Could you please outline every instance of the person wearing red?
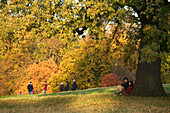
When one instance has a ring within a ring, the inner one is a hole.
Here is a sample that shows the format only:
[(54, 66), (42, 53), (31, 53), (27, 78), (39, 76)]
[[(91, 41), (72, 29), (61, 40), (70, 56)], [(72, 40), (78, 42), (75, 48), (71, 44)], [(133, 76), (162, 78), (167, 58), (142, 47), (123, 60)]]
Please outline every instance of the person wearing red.
[(46, 94), (47, 88), (47, 82), (45, 80), (44, 85), (45, 83), (43, 90), (43, 94)]
[(35, 90), (32, 90), (32, 94), (35, 94)]
[(133, 89), (133, 81), (130, 81), (129, 84), (129, 86), (125, 92), (128, 93), (125, 95), (129, 95)]
[(122, 95), (126, 94), (125, 90), (126, 92), (126, 90), (129, 86), (129, 81), (127, 77), (124, 78), (124, 83), (117, 86), (117, 89), (115, 93), (114, 94), (115, 96)]
[(128, 86), (129, 85), (125, 91), (125, 88), (118, 86), (118, 88), (114, 94), (116, 96), (120, 95), (124, 95), (125, 96), (130, 94), (133, 89), (133, 81), (129, 81), (128, 84), (129, 82)]

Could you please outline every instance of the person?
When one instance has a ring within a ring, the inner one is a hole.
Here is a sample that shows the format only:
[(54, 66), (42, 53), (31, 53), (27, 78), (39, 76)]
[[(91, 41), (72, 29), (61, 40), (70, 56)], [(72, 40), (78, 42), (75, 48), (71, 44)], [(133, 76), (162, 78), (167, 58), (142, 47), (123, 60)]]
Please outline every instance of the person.
[(75, 79), (73, 79), (73, 82), (71, 90), (72, 88), (72, 90), (76, 90), (77, 89), (77, 85)]
[(129, 81), (129, 86), (125, 92), (127, 93), (124, 95), (129, 95), (133, 89), (133, 81)]
[(44, 82), (43, 94), (46, 94), (47, 88), (47, 81)]
[(63, 82), (59, 83), (61, 84), (60, 87), (60, 92), (64, 91), (64, 86)]
[(35, 90), (32, 90), (32, 93), (35, 94)]
[(129, 82), (127, 77), (124, 78), (124, 83), (120, 85), (123, 86), (126, 91), (129, 86)]
[(68, 91), (69, 89), (69, 83), (70, 82), (66, 81), (67, 84), (66, 85), (65, 90)]
[(117, 86), (117, 89), (115, 93), (113, 94), (116, 95), (125, 95), (127, 93), (125, 92), (129, 86), (129, 82), (127, 77), (124, 78), (124, 83)]
[(24, 94), (20, 91), (19, 95), (23, 95)]
[(27, 88), (28, 90), (28, 94), (32, 94), (33, 87), (32, 82), (30, 82)]

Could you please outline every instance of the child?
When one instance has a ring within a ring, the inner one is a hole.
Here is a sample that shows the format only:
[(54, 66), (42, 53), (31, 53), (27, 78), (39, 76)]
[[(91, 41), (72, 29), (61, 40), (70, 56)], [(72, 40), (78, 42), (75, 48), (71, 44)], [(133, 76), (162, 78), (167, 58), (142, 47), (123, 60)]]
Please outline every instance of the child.
[(19, 95), (23, 95), (24, 94), (20, 91)]
[(31, 91), (34, 93), (32, 94), (35, 94), (35, 90)]

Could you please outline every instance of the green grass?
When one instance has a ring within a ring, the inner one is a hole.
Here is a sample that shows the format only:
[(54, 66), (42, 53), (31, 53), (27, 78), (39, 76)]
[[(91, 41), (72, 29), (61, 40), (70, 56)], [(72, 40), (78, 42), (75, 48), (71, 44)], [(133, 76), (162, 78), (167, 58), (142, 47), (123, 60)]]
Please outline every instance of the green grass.
[(146, 113), (150, 112), (155, 113), (169, 113), (170, 111), (170, 84), (166, 85), (164, 85), (165, 90), (168, 94), (168, 97), (144, 97), (122, 96), (113, 96), (114, 91), (115, 93), (116, 87), (97, 88), (85, 90), (70, 91), (66, 92), (62, 92), (44, 95), (42, 94), (33, 95), (9, 96), (1, 96), (0, 99), (0, 113), (59, 113), (57, 112), (66, 113), (97, 113), (101, 112), (106, 113)]

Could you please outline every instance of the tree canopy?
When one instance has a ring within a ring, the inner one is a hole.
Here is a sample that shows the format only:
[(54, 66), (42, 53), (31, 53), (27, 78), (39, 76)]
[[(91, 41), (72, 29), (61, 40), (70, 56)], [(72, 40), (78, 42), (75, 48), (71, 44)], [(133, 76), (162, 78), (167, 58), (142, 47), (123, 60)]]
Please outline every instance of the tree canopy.
[[(128, 67), (131, 71), (137, 69), (136, 80), (136, 86), (143, 84), (139, 81), (143, 78), (140, 71), (147, 72), (143, 74), (144, 81), (147, 81), (144, 86), (139, 89), (135, 88), (134, 93), (139, 96), (160, 96), (165, 95), (162, 89), (162, 93), (155, 92), (141, 93), (141, 91), (147, 92), (143, 87), (150, 87), (146, 85), (154, 83), (147, 80), (158, 78), (156, 84), (162, 88), (160, 80), (160, 72), (161, 62), (166, 62), (169, 55), (170, 42), (169, 33), (169, 4), (168, 0), (96, 0), (87, 0), (83, 1), (67, 0), (24, 0), (25, 1), (17, 0), (10, 0), (12, 1), (1, 0), (0, 5), (1, 8), (0, 13), (0, 30), (1, 28), (0, 37), (0, 59), (2, 66), (0, 75), (3, 82), (11, 84), (11, 87), (7, 88), (9, 90), (4, 94), (13, 94), (17, 88), (12, 88), (12, 84), (17, 84), (17, 81), (20, 76), (26, 77), (28, 73), (27, 69), (33, 64), (47, 61), (52, 58), (56, 64), (51, 64), (60, 69), (57, 70), (58, 75), (50, 73), (49, 82), (53, 91), (58, 91), (55, 87), (62, 80), (70, 80), (74, 78), (80, 78), (83, 80), (78, 80), (81, 85), (80, 89), (99, 86), (102, 78), (105, 74), (110, 73), (110, 68), (114, 65), (120, 64), (125, 67)], [(159, 67), (155, 68), (157, 75), (153, 72), (149, 74), (147, 69), (140, 70), (142, 64), (145, 68), (147, 65), (152, 68), (155, 61)], [(12, 78), (16, 78), (12, 81), (4, 78)], [(81, 36), (85, 33), (86, 31), (86, 36)], [(41, 82), (46, 79), (44, 77)]]

